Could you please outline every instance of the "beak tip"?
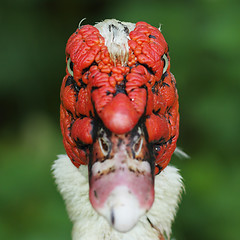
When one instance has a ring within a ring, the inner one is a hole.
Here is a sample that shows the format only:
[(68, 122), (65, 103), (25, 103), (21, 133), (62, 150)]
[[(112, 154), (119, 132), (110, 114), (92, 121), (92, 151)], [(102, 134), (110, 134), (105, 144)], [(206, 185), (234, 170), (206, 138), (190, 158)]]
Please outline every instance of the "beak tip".
[(113, 190), (114, 191), (110, 194), (109, 198), (106, 203), (105, 207), (100, 210), (102, 215), (105, 217), (113, 228), (120, 232), (127, 232), (131, 230), (137, 223), (139, 218), (148, 210), (140, 206), (136, 196), (133, 195), (126, 186), (120, 186)]

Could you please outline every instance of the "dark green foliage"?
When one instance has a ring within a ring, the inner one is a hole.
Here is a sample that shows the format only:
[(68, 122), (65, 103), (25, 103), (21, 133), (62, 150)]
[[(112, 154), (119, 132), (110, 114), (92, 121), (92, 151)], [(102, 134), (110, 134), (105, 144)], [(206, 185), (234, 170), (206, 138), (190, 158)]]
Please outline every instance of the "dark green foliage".
[(180, 109), (181, 117), (179, 145), (190, 155), (192, 159), (180, 160), (174, 157), (172, 163), (181, 169), (186, 188), (173, 229), (173, 237), (179, 240), (238, 240), (240, 219), (240, 167), (239, 154), (240, 112), (240, 41), (239, 18), (240, 4), (239, 0), (161, 1), (154, 0), (142, 1), (98, 1), (94, 0), (82, 1), (31, 0), (25, 1), (17, 0), (1, 3), (0, 16), (0, 27), (1, 31), (0, 44), (1, 55), (0, 90), (1, 113), (0, 168), (0, 239), (36, 240), (49, 239), (70, 239), (71, 224), (67, 216), (62, 198), (57, 192), (50, 171), (51, 165), (57, 154), (64, 153), (59, 125), (59, 94), (62, 79), (65, 73), (65, 45), (68, 38), (75, 30), (81, 18), (88, 18), (81, 24), (93, 24), (106, 18), (115, 18), (125, 21), (145, 21), (157, 27), (162, 23), (162, 31), (170, 47), (171, 69), (175, 76), (180, 97)]

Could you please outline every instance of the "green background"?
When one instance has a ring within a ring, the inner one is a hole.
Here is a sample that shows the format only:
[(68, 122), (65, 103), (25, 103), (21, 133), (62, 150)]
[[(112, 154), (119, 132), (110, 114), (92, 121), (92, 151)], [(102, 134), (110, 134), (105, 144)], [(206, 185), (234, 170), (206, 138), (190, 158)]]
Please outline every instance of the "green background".
[(59, 94), (61, 82), (65, 72), (65, 45), (68, 38), (76, 29), (80, 20), (87, 17), (83, 24), (91, 24), (109, 18), (116, 18), (123, 21), (145, 21), (157, 27), (162, 23), (162, 31), (170, 47), (171, 69), (175, 76), (180, 97), (180, 109), (181, 117), (179, 144), (191, 157), (190, 159), (178, 159), (174, 156), (171, 163), (181, 169), (186, 189), (174, 224), (172, 237), (178, 240), (227, 240), (238, 240), (240, 233), (240, 166), (239, 162), (240, 104), (240, 0), (227, 0), (143, 1), (125, 1), (90, 0), (84, 1), (16, 0), (0, 3), (0, 95), (1, 111), (0, 124), (0, 239), (36, 240), (49, 239), (70, 239), (71, 224), (66, 213), (63, 200), (57, 191), (50, 172), (51, 165), (57, 154), (64, 153), (59, 125)]

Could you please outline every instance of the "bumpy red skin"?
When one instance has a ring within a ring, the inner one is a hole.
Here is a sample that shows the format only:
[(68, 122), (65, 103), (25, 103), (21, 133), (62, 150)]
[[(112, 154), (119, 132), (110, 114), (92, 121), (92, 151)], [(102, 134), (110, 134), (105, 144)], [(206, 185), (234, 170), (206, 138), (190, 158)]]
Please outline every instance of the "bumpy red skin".
[[(129, 58), (126, 66), (122, 66), (120, 62), (114, 63), (110, 58), (108, 50), (104, 43), (104, 39), (100, 34), (97, 28), (89, 25), (81, 26), (69, 39), (66, 48), (66, 63), (70, 56), (73, 63), (74, 78), (72, 78), (66, 67), (66, 76), (64, 77), (61, 89), (61, 114), (60, 121), (64, 144), (67, 153), (75, 166), (78, 167), (82, 164), (88, 164), (89, 158), (89, 150), (88, 146), (93, 143), (93, 130), (96, 123), (96, 119), (100, 118), (103, 124), (111, 131), (117, 134), (123, 134), (132, 130), (141, 118), (146, 125), (147, 139), (153, 146), (154, 155), (156, 158), (156, 173), (167, 166), (175, 149), (179, 131), (178, 95), (175, 84), (175, 78), (170, 72), (170, 61), (166, 73), (162, 76), (164, 62), (162, 58), (163, 54), (167, 54), (169, 61), (168, 46), (163, 36), (159, 30), (144, 22), (138, 22), (135, 29), (129, 35)], [(125, 116), (119, 121), (118, 115)]]

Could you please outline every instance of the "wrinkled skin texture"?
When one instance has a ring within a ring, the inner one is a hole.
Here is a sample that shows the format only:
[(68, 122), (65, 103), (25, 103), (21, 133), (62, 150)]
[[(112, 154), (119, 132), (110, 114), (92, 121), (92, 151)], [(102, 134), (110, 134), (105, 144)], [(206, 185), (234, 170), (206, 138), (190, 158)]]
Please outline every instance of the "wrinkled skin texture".
[[(104, 43), (104, 39), (100, 34), (97, 28), (87, 25), (77, 29), (71, 36), (68, 41), (66, 48), (66, 64), (70, 56), (72, 62), (73, 78), (66, 67), (66, 75), (63, 80), (61, 90), (60, 122), (64, 145), (67, 153), (75, 166), (78, 167), (82, 164), (88, 164), (92, 146), (98, 125), (100, 124), (115, 134), (125, 134), (132, 130), (139, 122), (143, 123), (149, 145), (152, 149), (153, 156), (155, 163), (155, 172), (156, 174), (167, 166), (176, 147), (176, 142), (178, 137), (179, 127), (178, 98), (174, 76), (170, 72), (170, 61), (168, 53), (168, 46), (163, 36), (159, 30), (144, 22), (138, 22), (134, 31), (130, 32), (128, 41), (129, 49), (129, 56), (127, 64), (124, 66), (119, 62), (114, 63), (110, 58), (108, 50)], [(169, 63), (168, 68), (163, 75), (164, 62), (163, 57), (164, 53), (168, 57)], [(125, 118), (119, 121), (118, 114), (123, 113)]]

